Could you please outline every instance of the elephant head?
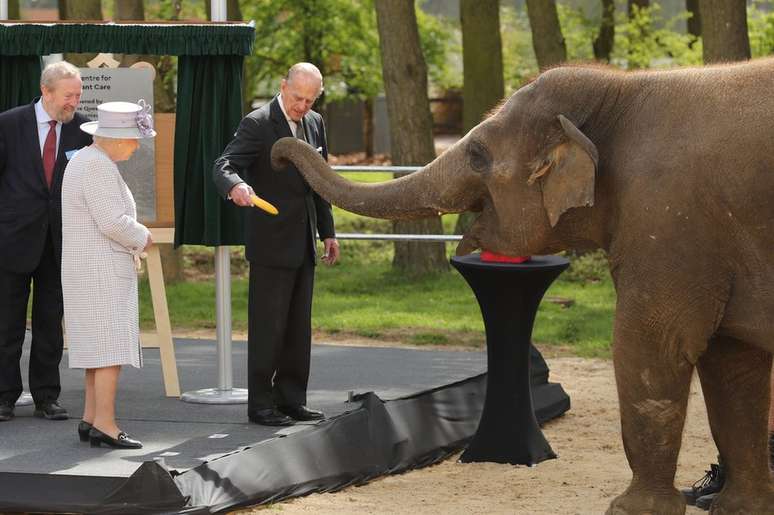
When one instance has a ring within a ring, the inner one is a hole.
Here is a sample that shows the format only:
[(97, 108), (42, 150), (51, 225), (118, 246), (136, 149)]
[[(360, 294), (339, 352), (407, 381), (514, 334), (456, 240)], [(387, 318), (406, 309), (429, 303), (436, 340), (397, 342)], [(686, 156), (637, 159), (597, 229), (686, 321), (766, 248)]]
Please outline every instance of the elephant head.
[(592, 206), (594, 202), (595, 176), (598, 158), (596, 146), (564, 114), (542, 112), (536, 109), (531, 86), (526, 86), (517, 92), (493, 115), (481, 123), (443, 154), (417, 172), (395, 180), (374, 184), (352, 182), (336, 174), (312, 148), (292, 138), (285, 138), (277, 142), (272, 149), (273, 166), (280, 169), (286, 161), (292, 161), (305, 177), (310, 186), (331, 203), (358, 214), (386, 219), (411, 219), (439, 214), (472, 211), (480, 213), (457, 247), (457, 254), (466, 254), (478, 248), (509, 255), (536, 254), (552, 246), (552, 230), (564, 213), (573, 208)]

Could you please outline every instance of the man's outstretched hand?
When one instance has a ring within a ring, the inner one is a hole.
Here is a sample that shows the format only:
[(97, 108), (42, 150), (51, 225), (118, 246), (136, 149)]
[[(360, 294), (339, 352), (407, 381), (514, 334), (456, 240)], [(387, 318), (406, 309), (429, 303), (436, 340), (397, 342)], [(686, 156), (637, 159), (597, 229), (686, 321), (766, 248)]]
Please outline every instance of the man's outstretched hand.
[(252, 206), (251, 195), (255, 194), (252, 188), (247, 184), (243, 182), (236, 185), (229, 191), (229, 196), (236, 205), (244, 207)]

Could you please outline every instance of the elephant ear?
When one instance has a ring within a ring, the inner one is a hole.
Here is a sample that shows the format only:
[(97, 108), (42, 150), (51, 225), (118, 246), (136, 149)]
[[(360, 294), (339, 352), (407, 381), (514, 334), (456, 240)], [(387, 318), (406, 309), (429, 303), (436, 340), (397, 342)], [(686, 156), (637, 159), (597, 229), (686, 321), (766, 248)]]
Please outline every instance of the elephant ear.
[(595, 178), (598, 161), (597, 147), (570, 121), (560, 114), (558, 118), (564, 134), (563, 142), (549, 150), (546, 156), (539, 160), (537, 168), (529, 177), (528, 184), (533, 184), (537, 179), (542, 178), (543, 203), (552, 228), (556, 225), (562, 214), (571, 208), (593, 206)]

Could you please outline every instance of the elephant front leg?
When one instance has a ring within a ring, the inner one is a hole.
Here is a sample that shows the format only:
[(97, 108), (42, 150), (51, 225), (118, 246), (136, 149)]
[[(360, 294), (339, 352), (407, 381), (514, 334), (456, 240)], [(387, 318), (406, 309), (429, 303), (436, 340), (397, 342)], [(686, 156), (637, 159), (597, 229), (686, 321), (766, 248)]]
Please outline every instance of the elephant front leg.
[(693, 366), (676, 349), (680, 346), (654, 333), (651, 326), (624, 319), (616, 318), (613, 354), (619, 401), (624, 448), (633, 476), (629, 488), (611, 503), (607, 514), (639, 514), (643, 513), (680, 514), (685, 513), (685, 500), (673, 485), (685, 417)]
[(714, 514), (754, 514), (774, 513), (774, 484), (768, 468), (768, 445), (767, 430), (771, 361), (771, 355), (755, 347), (731, 338), (716, 338), (711, 342), (707, 351), (699, 360), (698, 367), (713, 436), (724, 462), (726, 477), (724, 489), (716, 496), (710, 510)]

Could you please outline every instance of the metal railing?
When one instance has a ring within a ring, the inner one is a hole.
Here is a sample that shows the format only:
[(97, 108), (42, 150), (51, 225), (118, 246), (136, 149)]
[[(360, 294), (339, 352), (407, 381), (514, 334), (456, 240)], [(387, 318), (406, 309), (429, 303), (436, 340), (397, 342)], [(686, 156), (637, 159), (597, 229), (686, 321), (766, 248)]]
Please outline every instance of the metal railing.
[[(336, 237), (340, 240), (381, 241), (409, 241), (432, 242), (456, 242), (462, 239), (462, 235), (436, 235), (414, 234), (370, 233), (337, 233)], [(365, 173), (385, 173), (410, 174), (420, 169), (422, 167), (412, 166), (368, 165), (336, 165), (331, 167), (335, 172), (344, 173), (352, 172)]]

